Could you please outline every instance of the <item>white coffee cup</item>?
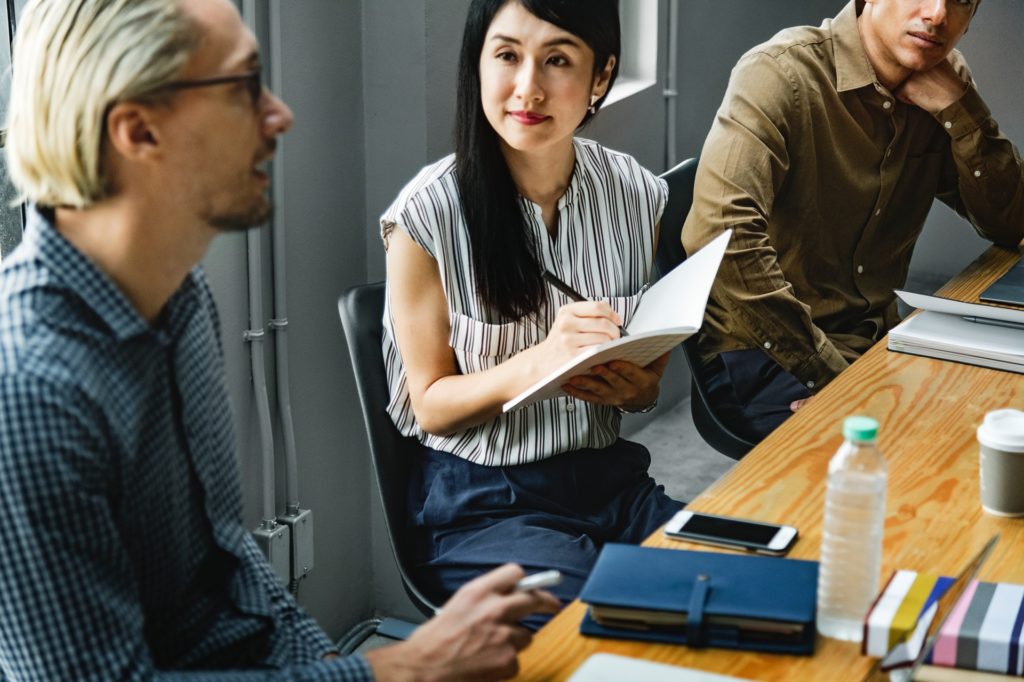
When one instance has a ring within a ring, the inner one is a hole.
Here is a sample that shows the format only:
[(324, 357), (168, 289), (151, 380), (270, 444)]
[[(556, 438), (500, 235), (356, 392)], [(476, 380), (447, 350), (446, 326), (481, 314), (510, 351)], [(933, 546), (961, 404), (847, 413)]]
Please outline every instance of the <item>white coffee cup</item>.
[(983, 509), (993, 515), (1013, 517), (1024, 516), (1024, 412), (1014, 409), (1002, 409), (988, 413), (977, 430), (977, 438), (980, 444), (980, 496)]

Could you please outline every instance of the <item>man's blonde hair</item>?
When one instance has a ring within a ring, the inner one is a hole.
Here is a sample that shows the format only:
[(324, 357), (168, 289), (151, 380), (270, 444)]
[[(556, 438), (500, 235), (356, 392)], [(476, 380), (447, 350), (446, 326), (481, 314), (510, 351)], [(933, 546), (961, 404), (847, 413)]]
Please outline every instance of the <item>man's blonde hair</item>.
[(83, 208), (108, 196), (111, 182), (104, 161), (106, 113), (119, 101), (149, 99), (181, 71), (198, 39), (195, 26), (176, 0), (31, 0), (18, 26), (13, 48), (11, 97), (7, 120), (6, 152), (10, 177), (24, 199), (43, 205)]

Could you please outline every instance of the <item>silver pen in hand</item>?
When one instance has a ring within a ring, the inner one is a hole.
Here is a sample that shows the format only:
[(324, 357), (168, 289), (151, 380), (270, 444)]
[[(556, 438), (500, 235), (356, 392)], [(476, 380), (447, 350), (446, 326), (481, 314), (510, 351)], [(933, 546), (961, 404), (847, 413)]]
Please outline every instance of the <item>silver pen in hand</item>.
[(538, 589), (544, 589), (558, 585), (562, 582), (562, 575), (557, 569), (551, 569), (527, 576), (518, 581), (514, 589), (515, 592), (521, 592), (530, 591)]
[[(589, 300), (573, 289), (555, 275), (549, 271), (545, 270), (542, 276), (545, 281), (575, 302), (581, 302)], [(626, 337), (628, 334), (624, 327), (619, 326), (620, 337)]]

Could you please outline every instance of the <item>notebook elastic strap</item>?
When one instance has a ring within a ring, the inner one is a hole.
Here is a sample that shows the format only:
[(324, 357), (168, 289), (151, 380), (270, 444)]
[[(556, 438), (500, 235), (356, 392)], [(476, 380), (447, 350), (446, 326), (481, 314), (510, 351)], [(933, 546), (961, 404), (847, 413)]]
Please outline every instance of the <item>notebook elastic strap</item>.
[(704, 647), (706, 643), (706, 630), (704, 626), (705, 607), (710, 593), (710, 577), (706, 574), (701, 574), (696, 577), (692, 591), (687, 617), (687, 644), (691, 647)]

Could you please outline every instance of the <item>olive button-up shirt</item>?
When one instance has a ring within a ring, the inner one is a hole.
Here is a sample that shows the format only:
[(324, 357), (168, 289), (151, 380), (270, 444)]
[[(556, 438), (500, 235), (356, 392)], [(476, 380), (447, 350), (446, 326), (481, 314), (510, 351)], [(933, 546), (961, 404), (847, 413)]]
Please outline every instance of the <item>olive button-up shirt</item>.
[(691, 254), (726, 229), (735, 230), (709, 302), (699, 350), (705, 362), (721, 351), (760, 348), (815, 393), (899, 322), (893, 290), (904, 285), (915, 243), (936, 196), (968, 220), (981, 236), (1000, 244), (1014, 246), (1024, 237), (1024, 172), (1019, 154), (1003, 135), (974, 86), (962, 55), (954, 51), (950, 58), (967, 87), (961, 99), (935, 115), (897, 100), (877, 79), (861, 44), (854, 1), (820, 27), (789, 28), (743, 56), (733, 71), (726, 94), (701, 155), (692, 208), (683, 230), (683, 247)]

